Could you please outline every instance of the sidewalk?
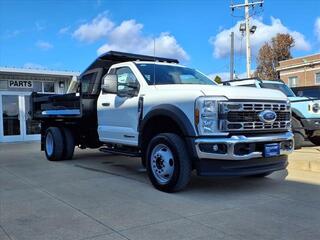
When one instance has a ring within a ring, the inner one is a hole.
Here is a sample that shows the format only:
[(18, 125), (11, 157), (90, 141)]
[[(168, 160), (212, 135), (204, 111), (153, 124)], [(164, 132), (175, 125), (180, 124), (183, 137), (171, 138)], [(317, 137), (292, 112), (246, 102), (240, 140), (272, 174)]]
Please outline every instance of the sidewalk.
[(303, 170), (305, 171), (320, 172), (320, 146), (307, 146), (309, 147), (304, 147), (301, 149), (294, 151), (294, 153), (290, 155), (289, 160), (289, 164), (288, 168), (290, 169)]

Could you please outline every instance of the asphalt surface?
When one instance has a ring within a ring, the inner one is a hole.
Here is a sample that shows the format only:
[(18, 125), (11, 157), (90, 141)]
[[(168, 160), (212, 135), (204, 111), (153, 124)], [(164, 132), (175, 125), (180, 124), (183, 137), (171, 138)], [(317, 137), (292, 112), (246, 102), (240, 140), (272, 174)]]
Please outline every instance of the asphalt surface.
[[(219, 239), (233, 240), (238, 239), (254, 240), (271, 239), (313, 239), (319, 239), (320, 233), (320, 172), (291, 170), (276, 173), (264, 179), (244, 178), (206, 178), (194, 176), (186, 191), (170, 194), (157, 191), (149, 183), (146, 172), (141, 167), (138, 159), (106, 155), (94, 150), (77, 150), (73, 161), (49, 162), (40, 151), (39, 143), (24, 144), (0, 144), (0, 240), (17, 239), (40, 240), (53, 239), (70, 240), (68, 239), (83, 240), (135, 239), (139, 240), (176, 239)], [(308, 158), (317, 158), (317, 151), (313, 155), (309, 153)]]

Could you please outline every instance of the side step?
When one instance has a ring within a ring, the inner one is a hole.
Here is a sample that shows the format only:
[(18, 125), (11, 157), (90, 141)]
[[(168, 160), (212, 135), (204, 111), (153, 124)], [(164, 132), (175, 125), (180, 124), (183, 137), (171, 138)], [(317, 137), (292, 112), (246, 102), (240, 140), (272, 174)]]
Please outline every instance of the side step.
[(120, 155), (132, 157), (141, 157), (141, 153), (139, 152), (130, 151), (126, 151), (123, 149), (110, 148), (106, 147), (103, 147), (98, 150), (105, 153), (108, 153), (116, 155)]

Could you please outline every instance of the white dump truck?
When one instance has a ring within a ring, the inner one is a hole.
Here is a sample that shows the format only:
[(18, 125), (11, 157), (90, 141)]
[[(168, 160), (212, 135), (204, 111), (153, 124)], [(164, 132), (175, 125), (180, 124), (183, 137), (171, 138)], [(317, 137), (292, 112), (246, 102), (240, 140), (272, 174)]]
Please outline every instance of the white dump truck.
[(55, 161), (72, 158), (75, 146), (82, 148), (98, 148), (105, 152), (135, 157), (141, 157), (142, 163), (146, 168), (151, 182), (159, 190), (169, 192), (179, 191), (188, 185), (193, 169), (201, 176), (252, 176), (263, 177), (275, 171), (284, 169), (287, 165), (287, 155), (293, 151), (294, 145), (291, 129), (291, 112), (290, 103), (284, 94), (276, 90), (219, 86), (201, 72), (178, 64), (178, 60), (110, 51), (98, 58), (80, 75), (78, 92), (60, 95), (33, 94), (31, 100), (33, 118), (41, 121), (41, 148), (45, 153), (48, 160)]

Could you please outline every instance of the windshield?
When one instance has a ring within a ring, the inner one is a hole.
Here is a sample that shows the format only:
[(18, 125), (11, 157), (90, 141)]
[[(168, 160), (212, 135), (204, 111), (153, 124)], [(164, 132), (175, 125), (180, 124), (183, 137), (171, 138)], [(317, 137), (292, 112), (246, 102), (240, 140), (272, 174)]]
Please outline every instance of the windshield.
[(184, 67), (176, 66), (165, 65), (155, 64), (147, 64), (137, 63), (136, 65), (144, 77), (146, 81), (149, 85), (153, 85), (153, 84), (157, 85), (174, 84), (195, 84), (212, 85), (216, 85), (213, 80), (210, 79), (196, 70)]
[(285, 84), (269, 83), (260, 83), (261, 88), (265, 88), (279, 90), (284, 93), (287, 97), (295, 97), (295, 95), (293, 91)]

